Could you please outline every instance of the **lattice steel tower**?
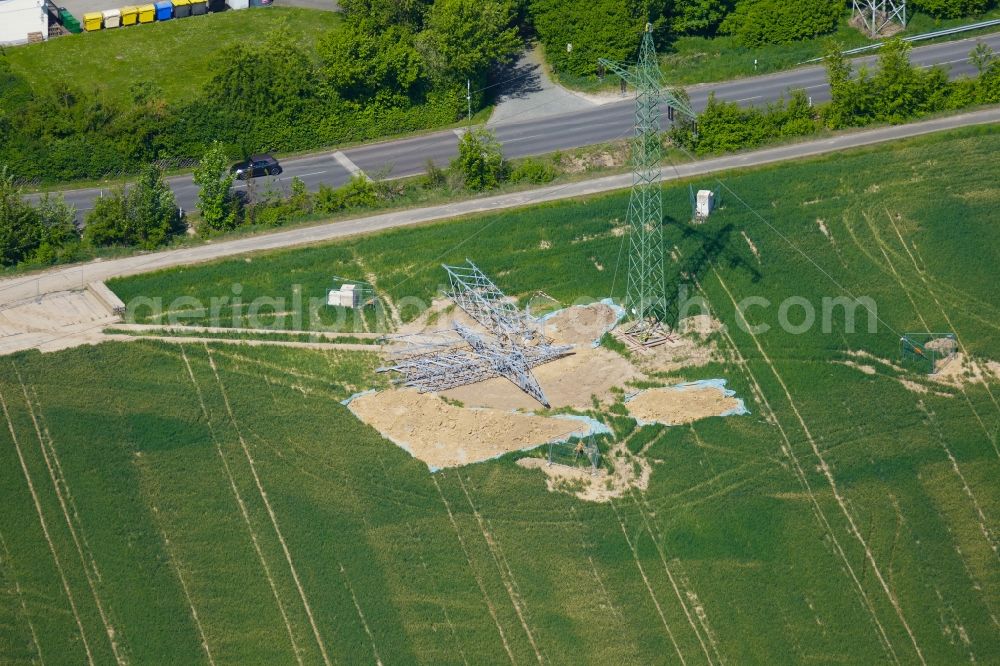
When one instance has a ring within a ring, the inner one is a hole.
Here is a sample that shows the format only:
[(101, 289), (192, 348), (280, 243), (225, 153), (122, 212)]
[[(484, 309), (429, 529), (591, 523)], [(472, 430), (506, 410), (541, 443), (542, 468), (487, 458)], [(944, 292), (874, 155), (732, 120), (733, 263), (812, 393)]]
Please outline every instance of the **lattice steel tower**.
[(660, 167), (663, 155), (660, 139), (662, 104), (691, 117), (696, 117), (692, 110), (667, 89), (656, 55), (651, 24), (647, 24), (641, 43), (638, 61), (635, 65), (624, 65), (605, 59), (600, 59), (600, 65), (612, 71), (636, 89), (635, 135), (632, 144), (633, 181), (627, 218), (630, 230), (630, 248), (625, 307), (635, 324), (626, 332), (644, 343), (663, 334), (663, 323), (668, 311), (668, 296), (666, 292), (665, 258), (662, 225), (662, 196)]
[(888, 27), (895, 23), (899, 25), (899, 30), (906, 27), (907, 19), (906, 0), (853, 0), (852, 17), (863, 27), (865, 32), (871, 37), (877, 37)]

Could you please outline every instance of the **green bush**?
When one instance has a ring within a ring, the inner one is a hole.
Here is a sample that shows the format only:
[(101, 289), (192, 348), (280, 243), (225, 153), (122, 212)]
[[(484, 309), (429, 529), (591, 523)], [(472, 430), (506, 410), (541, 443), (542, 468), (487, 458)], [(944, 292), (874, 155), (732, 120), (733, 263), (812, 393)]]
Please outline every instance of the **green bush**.
[(874, 122), (900, 123), (927, 113), (952, 107), (951, 95), (953, 88), (943, 70), (936, 68), (926, 70), (914, 67), (909, 60), (910, 45), (897, 38), (888, 41), (880, 51), (878, 72), (872, 76), (864, 67), (855, 77), (851, 66), (835, 45), (825, 59), (830, 82), (832, 99), (825, 113), (826, 123), (833, 128), (862, 125)]
[(52, 263), (73, 252), (78, 236), (74, 223), (75, 211), (65, 204), (61, 196), (44, 195), (38, 205), (33, 205), (25, 200), (23, 191), (15, 185), (13, 177), (5, 167), (0, 173), (0, 266), (8, 267), (23, 263)]
[(784, 44), (832, 32), (844, 10), (843, 0), (745, 0), (736, 5), (736, 9), (721, 23), (720, 31), (734, 36), (745, 46), (756, 47), (768, 44)]
[(358, 174), (352, 177), (345, 185), (335, 189), (322, 184), (314, 197), (313, 206), (317, 212), (329, 214), (345, 210), (375, 206), (377, 202), (376, 190), (374, 184), (362, 175)]
[(229, 160), (221, 143), (214, 142), (202, 158), (193, 175), (194, 183), (199, 186), (198, 202), (197, 206), (201, 214), (202, 221), (207, 228), (214, 231), (219, 231), (233, 228), (237, 224), (238, 203), (232, 192), (232, 186), (236, 175), (229, 173)]
[(710, 35), (714, 33), (727, 14), (732, 10), (733, 0), (688, 0), (675, 3), (670, 18), (670, 28), (673, 33), (685, 35)]
[(550, 182), (555, 179), (557, 174), (555, 169), (550, 163), (535, 159), (527, 158), (519, 163), (512, 171), (510, 175), (510, 181), (517, 183), (523, 183), (542, 184)]
[(810, 106), (808, 99), (804, 92), (800, 90), (792, 93), (789, 99), (779, 101), (764, 108), (752, 107), (743, 107), (734, 102), (720, 102), (711, 94), (705, 110), (698, 116), (697, 133), (691, 127), (679, 124), (668, 134), (672, 142), (700, 155), (727, 152), (756, 147), (779, 139), (810, 134), (818, 130), (818, 116)]
[(995, 104), (1000, 103), (1000, 60), (988, 45), (980, 43), (970, 54), (971, 60), (976, 64), (979, 74), (974, 86), (974, 99), (977, 104)]
[(913, 10), (920, 11), (938, 18), (956, 18), (981, 14), (993, 4), (990, 0), (910, 0), (909, 7)]
[(163, 244), (173, 235), (181, 231), (179, 212), (172, 192), (163, 180), (161, 170), (153, 165), (146, 165), (141, 169), (137, 182), (127, 190), (120, 188), (108, 196), (98, 199), (95, 206), (87, 215), (83, 238), (93, 246), (136, 246), (150, 250)]
[(451, 169), (462, 178), (464, 186), (468, 189), (478, 191), (495, 188), (506, 179), (508, 170), (500, 145), (491, 131), (484, 129), (469, 130), (463, 135), (458, 148), (458, 156), (451, 162)]

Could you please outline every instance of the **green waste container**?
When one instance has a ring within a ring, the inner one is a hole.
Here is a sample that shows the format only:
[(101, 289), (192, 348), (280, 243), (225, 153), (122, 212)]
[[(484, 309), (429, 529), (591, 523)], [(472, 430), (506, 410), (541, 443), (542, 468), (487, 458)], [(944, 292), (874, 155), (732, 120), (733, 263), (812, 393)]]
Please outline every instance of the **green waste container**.
[(60, 23), (70, 32), (76, 34), (81, 33), (83, 29), (80, 23), (73, 14), (68, 11), (65, 7), (60, 7), (59, 10)]

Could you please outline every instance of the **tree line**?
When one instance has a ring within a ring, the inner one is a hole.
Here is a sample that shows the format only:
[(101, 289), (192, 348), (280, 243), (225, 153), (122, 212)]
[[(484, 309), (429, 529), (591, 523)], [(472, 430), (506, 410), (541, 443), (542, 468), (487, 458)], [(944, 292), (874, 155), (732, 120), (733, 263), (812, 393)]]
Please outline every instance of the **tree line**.
[[(280, 27), (254, 44), (236, 43), (216, 54), (212, 63), (213, 76), (194, 99), (170, 102), (153, 81), (138, 81), (131, 86), (126, 104), (110, 100), (95, 86), (63, 81), (34, 88), (0, 56), (0, 161), (21, 181), (61, 182), (138, 173), (141, 166), (159, 160), (197, 159), (215, 139), (221, 141), (229, 154), (241, 157), (256, 152), (293, 152), (446, 125), (466, 113), (466, 81), (473, 83), (472, 107), (479, 109), (487, 102), (483, 89), (493, 68), (510, 62), (528, 34), (536, 34), (544, 44), (548, 61), (558, 72), (581, 76), (596, 75), (598, 57), (631, 60), (647, 21), (652, 24), (661, 46), (675, 36), (733, 34), (748, 45), (793, 41), (831, 31), (845, 10), (845, 0), (466, 0), (342, 0), (345, 22), (312, 44), (302, 44)], [(986, 10), (1000, 0), (911, 0), (911, 6), (937, 16), (969, 15)]]
[[(679, 117), (663, 139), (692, 154), (703, 155), (751, 148), (786, 138), (806, 136), (826, 128), (835, 129), (879, 123), (901, 123), (932, 113), (974, 105), (1000, 103), (1000, 60), (987, 45), (978, 45), (971, 55), (979, 76), (949, 81), (943, 69), (914, 67), (909, 60), (910, 45), (896, 38), (881, 48), (877, 70), (855, 69), (834, 46), (825, 58), (832, 96), (830, 103), (814, 106), (803, 91), (793, 92), (788, 99), (762, 107), (746, 107), (712, 98), (696, 120)], [(509, 182), (541, 184), (558, 176), (553, 164), (528, 158), (514, 167), (504, 158), (502, 147), (488, 130), (467, 131), (459, 143), (458, 154), (446, 171), (429, 162), (424, 176), (414, 185), (357, 176), (338, 189), (323, 185), (311, 194), (300, 180), (293, 178), (288, 196), (265, 185), (252, 200), (234, 191), (235, 176), (228, 171), (233, 157), (222, 141), (211, 141), (193, 174), (199, 188), (197, 234), (205, 237), (247, 226), (276, 226), (307, 215), (324, 216), (347, 210), (371, 208), (400, 197), (408, 186), (426, 192), (485, 191)], [(104, 246), (156, 248), (189, 230), (159, 167), (145, 163), (133, 185), (117, 188), (98, 200), (81, 229), (74, 226), (75, 212), (58, 196), (43, 195), (36, 203), (28, 202), (9, 169), (0, 169), (0, 266), (39, 265), (78, 259)]]
[[(525, 16), (543, 43), (547, 60), (558, 73), (581, 77), (591, 77), (597, 75), (598, 57), (625, 61), (634, 57), (639, 38), (647, 23), (651, 23), (660, 49), (676, 37), (730, 35), (743, 46), (755, 47), (767, 44), (783, 44), (832, 33), (849, 8), (850, 0), (589, 0), (583, 3), (572, 0), (527, 0)], [(921, 12), (936, 18), (956, 18), (977, 15), (998, 6), (998, 0), (908, 0), (908, 10)]]
[(822, 130), (864, 126), (876, 123), (899, 124), (930, 114), (984, 104), (1000, 104), (1000, 58), (985, 44), (978, 45), (970, 55), (978, 70), (978, 76), (949, 81), (946, 71), (938, 67), (926, 69), (914, 66), (909, 59), (910, 45), (898, 38), (889, 41), (879, 50), (878, 67), (873, 70), (863, 66), (857, 71), (834, 44), (825, 58), (832, 99), (829, 103), (814, 106), (804, 91), (792, 91), (787, 99), (762, 107), (744, 107), (732, 102), (722, 102), (711, 96), (706, 108), (695, 122), (681, 118), (668, 133), (673, 143), (697, 155), (705, 155), (755, 147), (787, 138), (805, 136)]
[(22, 180), (60, 181), (101, 178), (112, 173), (136, 173), (142, 164), (166, 158), (198, 158), (215, 139), (223, 142), (230, 153), (238, 155), (269, 151), (288, 152), (369, 139), (448, 124), (466, 112), (466, 80), (481, 89), (491, 67), (508, 61), (520, 46), (515, 5), (504, 0), (413, 0), (378, 3), (373, 0), (343, 1), (346, 22), (311, 44), (302, 44), (281, 27), (254, 44), (235, 43), (213, 57), (213, 75), (195, 99), (169, 103), (155, 83), (141, 80), (130, 87), (128, 104), (109, 100), (94, 86), (65, 82), (33, 88), (0, 55), (0, 161)]

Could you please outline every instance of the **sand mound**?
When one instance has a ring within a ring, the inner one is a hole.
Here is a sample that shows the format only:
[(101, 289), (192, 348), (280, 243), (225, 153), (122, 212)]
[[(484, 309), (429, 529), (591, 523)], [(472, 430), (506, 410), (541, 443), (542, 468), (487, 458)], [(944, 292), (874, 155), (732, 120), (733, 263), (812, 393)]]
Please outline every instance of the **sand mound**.
[[(612, 387), (625, 387), (628, 381), (642, 378), (643, 374), (622, 356), (603, 348), (592, 348), (584, 347), (577, 350), (574, 354), (534, 368), (533, 372), (553, 408), (568, 407), (587, 409), (592, 407), (592, 396), (603, 402), (613, 402)], [(497, 378), (445, 391), (442, 395), (451, 399), (461, 401), (464, 405), (508, 410), (517, 409), (528, 411), (540, 409), (541, 405), (505, 378)]]
[(701, 341), (699, 337), (685, 335), (671, 340), (653, 348), (646, 353), (635, 355), (636, 362), (645, 370), (651, 372), (673, 372), (683, 369), (704, 366), (719, 356), (714, 341), (706, 343)]
[(599, 339), (614, 326), (617, 320), (617, 314), (613, 308), (606, 304), (600, 303), (596, 303), (584, 306), (575, 306), (562, 310), (545, 320), (543, 330), (544, 334), (558, 344), (568, 344), (585, 345)]
[(943, 353), (951, 353), (957, 350), (957, 341), (954, 339), (946, 337), (942, 337), (931, 340), (924, 345), (926, 349)]
[(458, 466), (490, 459), (506, 453), (564, 439), (574, 434), (586, 435), (590, 429), (586, 423), (562, 418), (531, 415), (491, 409), (471, 409), (455, 406), (432, 394), (420, 394), (412, 390), (391, 390), (357, 397), (348, 407), (361, 420), (377, 429), (383, 436), (401, 446), (433, 469)]
[(667, 387), (644, 391), (625, 404), (629, 414), (640, 421), (661, 423), (669, 425), (686, 424), (702, 418), (721, 415), (739, 408), (742, 404), (736, 397), (729, 397), (720, 389), (714, 387), (681, 389), (674, 387)]

